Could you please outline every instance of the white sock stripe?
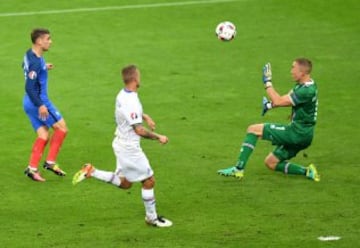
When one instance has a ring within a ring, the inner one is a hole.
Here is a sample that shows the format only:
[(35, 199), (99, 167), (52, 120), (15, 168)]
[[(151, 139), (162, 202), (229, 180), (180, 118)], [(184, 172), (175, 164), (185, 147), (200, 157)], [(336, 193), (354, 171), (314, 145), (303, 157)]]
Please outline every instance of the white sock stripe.
[(243, 143), (242, 146), (250, 148), (253, 150), (254, 150), (255, 146), (249, 143)]
[(284, 168), (284, 173), (287, 174), (288, 174), (288, 168), (290, 165), (289, 161), (288, 164), (287, 162)]
[(113, 173), (112, 176), (108, 182), (108, 183), (112, 183), (116, 175)]
[(121, 180), (119, 176), (115, 173), (113, 173), (113, 175), (111, 179), (111, 183), (116, 186), (120, 186), (121, 184)]
[(117, 176), (114, 172), (104, 171), (97, 169), (92, 172), (92, 177), (98, 179), (107, 183), (111, 183), (114, 185), (119, 186), (121, 183), (120, 177)]
[(155, 198), (154, 189), (146, 189), (142, 188), (141, 193), (144, 205), (147, 218), (151, 219), (149, 220), (154, 220), (157, 216), (156, 207), (156, 203)]
[(147, 202), (154, 201), (155, 201), (155, 198), (154, 189), (142, 189), (142, 199)]
[(87, 8), (61, 9), (55, 10), (34, 11), (26, 12), (16, 12), (0, 13), (0, 17), (24, 16), (55, 14), (73, 13), (82, 12), (95, 12), (104, 11), (119, 10), (130, 9), (153, 8), (164, 7), (183, 6), (187, 5), (206, 4), (223, 3), (241, 1), (239, 0), (208, 0), (204, 1), (194, 1), (166, 3), (153, 3), (145, 4), (131, 5), (115, 6), (111, 6)]
[(143, 198), (142, 197), (143, 201), (147, 202), (151, 202), (151, 201), (155, 202), (155, 198), (154, 197), (152, 198), (146, 198), (148, 199)]

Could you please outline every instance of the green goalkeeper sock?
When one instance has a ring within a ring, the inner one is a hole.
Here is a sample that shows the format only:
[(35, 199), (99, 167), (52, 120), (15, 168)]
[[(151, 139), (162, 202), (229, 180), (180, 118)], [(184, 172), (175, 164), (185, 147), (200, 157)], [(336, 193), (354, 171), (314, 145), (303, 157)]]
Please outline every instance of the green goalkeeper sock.
[(282, 161), (277, 164), (275, 169), (276, 171), (280, 171), (284, 173), (285, 174), (304, 175), (306, 175), (306, 168), (300, 165), (291, 163), (286, 161)]
[(244, 169), (249, 158), (252, 152), (255, 148), (255, 146), (257, 142), (258, 136), (252, 133), (247, 133), (247, 134), (241, 148), (237, 163), (236, 164), (236, 168), (240, 170), (242, 170)]

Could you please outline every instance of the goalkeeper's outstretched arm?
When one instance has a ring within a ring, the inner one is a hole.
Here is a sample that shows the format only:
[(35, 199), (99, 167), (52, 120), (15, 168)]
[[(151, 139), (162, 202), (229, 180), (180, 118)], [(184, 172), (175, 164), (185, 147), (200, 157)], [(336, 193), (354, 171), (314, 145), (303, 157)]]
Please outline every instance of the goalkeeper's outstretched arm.
[(266, 87), (266, 91), (269, 97), (272, 104), (272, 107), (280, 107), (291, 106), (292, 104), (291, 99), (289, 94), (288, 94), (281, 96), (278, 93), (272, 86), (267, 88)]

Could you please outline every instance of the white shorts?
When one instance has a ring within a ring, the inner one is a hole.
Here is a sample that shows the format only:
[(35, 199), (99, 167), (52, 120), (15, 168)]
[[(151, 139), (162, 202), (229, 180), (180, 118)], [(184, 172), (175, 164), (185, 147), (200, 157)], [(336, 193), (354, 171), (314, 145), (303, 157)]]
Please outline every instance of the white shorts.
[(115, 156), (116, 156), (116, 175), (121, 177), (125, 177), (128, 181), (133, 182), (139, 182), (151, 177), (154, 174), (152, 169), (146, 156), (142, 150), (139, 144), (127, 143), (122, 142), (119, 138), (115, 137), (112, 144)]

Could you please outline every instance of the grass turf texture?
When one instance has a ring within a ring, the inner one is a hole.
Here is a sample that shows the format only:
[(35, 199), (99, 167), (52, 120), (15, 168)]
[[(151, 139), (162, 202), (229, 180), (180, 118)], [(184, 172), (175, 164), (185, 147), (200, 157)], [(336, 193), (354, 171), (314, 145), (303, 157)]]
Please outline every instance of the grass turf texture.
[[(359, 139), (358, 125), (359, 39), (357, 1), (243, 1), (197, 5), (9, 17), (0, 17), (2, 26), (0, 54), (1, 72), (1, 153), (2, 177), (0, 190), (1, 226), (0, 238), (2, 247), (268, 247), (352, 247), (359, 242)], [(252, 123), (269, 122), (287, 122), (288, 109), (277, 109), (260, 118), (260, 102), (264, 93), (261, 81), (261, 67), (265, 62), (272, 61), (274, 86), (283, 94), (292, 86), (289, 70), (292, 60), (299, 56), (312, 58), (314, 65), (313, 75), (319, 86), (319, 119), (313, 144), (307, 151), (307, 159), (300, 154), (292, 161), (303, 164), (313, 162), (317, 165), (322, 177), (321, 183), (314, 183), (301, 177), (287, 176), (269, 171), (263, 165), (263, 159), (272, 148), (268, 143), (260, 141), (248, 164), (244, 182), (217, 176), (216, 171), (234, 163), (247, 126)], [(115, 165), (111, 144), (114, 129), (113, 112), (115, 96), (122, 85), (119, 76), (120, 67), (135, 62), (141, 69), (143, 82), (140, 93), (145, 112), (150, 114), (157, 123), (158, 132), (168, 135), (171, 143), (163, 147), (152, 141), (143, 141), (143, 147), (151, 162), (157, 179), (156, 192), (158, 212), (175, 222), (172, 228), (159, 230), (145, 226), (139, 184), (127, 192), (91, 179), (73, 187), (70, 179), (84, 162), (91, 162), (102, 169), (113, 170)], [(68, 175), (62, 179), (43, 170), (47, 183), (34, 183), (22, 174), (35, 136), (22, 109), (23, 78), (20, 66), (23, 54), (30, 45), (29, 35), (31, 28), (39, 26), (47, 27), (52, 31), (53, 46), (45, 56), (47, 62), (53, 62), (56, 68), (50, 72), (49, 95), (67, 121), (70, 131), (58, 159)], [(20, 0), (0, 3), (1, 13), (120, 5), (119, 1), (62, 1), (52, 2), (35, 0), (30, 4)], [(227, 43), (217, 41), (213, 31), (219, 21), (229, 20), (237, 24), (238, 34), (234, 41)], [(325, 242), (318, 241), (317, 236), (342, 236), (341, 241)], [(121, 1), (121, 5), (149, 4), (153, 1)]]

